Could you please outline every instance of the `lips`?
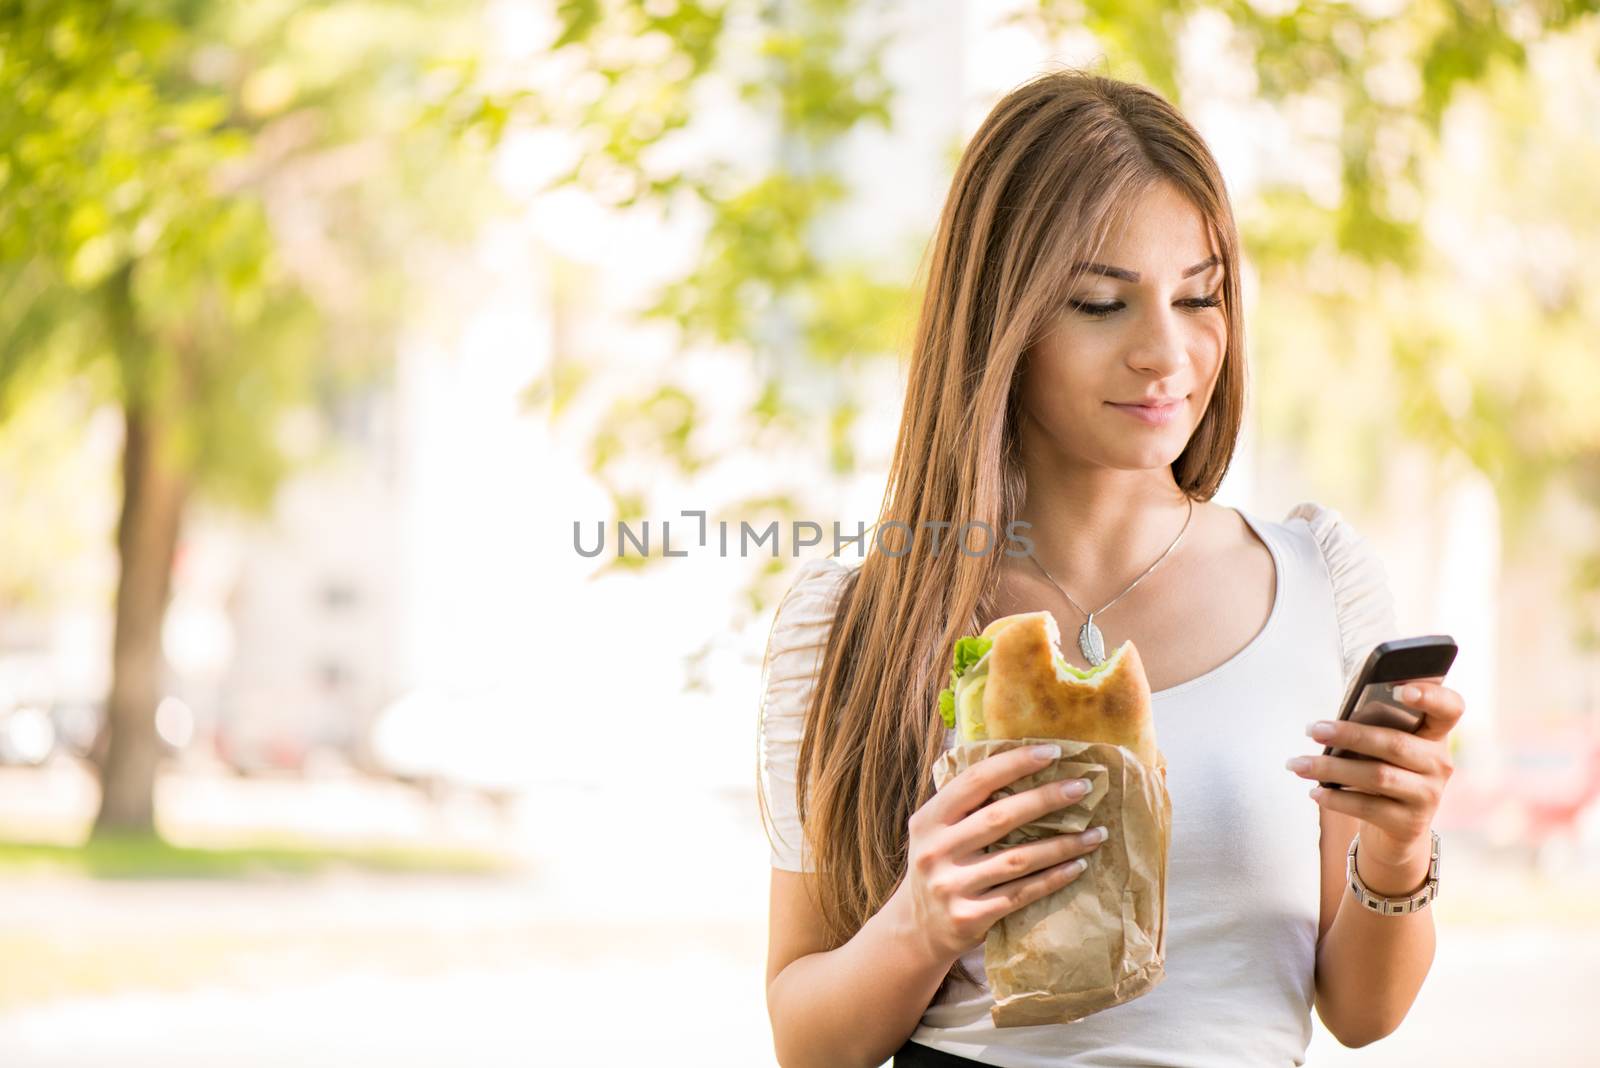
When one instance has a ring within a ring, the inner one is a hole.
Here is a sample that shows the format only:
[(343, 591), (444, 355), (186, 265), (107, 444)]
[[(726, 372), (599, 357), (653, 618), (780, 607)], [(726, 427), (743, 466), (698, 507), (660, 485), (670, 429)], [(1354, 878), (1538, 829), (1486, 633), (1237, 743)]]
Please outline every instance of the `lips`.
[(1185, 398), (1177, 398), (1162, 404), (1106, 402), (1107, 404), (1120, 411), (1128, 413), (1150, 425), (1164, 425), (1173, 419)]

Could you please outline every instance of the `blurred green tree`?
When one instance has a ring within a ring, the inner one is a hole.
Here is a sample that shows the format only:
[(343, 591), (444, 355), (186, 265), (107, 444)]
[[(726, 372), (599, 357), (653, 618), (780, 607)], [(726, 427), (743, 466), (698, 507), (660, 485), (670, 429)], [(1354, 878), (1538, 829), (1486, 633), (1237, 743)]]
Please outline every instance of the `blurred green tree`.
[[(583, 147), (574, 164), (545, 187), (579, 186), (611, 208), (703, 212), (707, 230), (693, 265), (638, 312), (641, 320), (673, 324), (682, 346), (731, 346), (749, 354), (760, 383), (737, 436), (754, 447), (805, 442), (836, 475), (854, 470), (853, 430), (861, 406), (854, 369), (895, 353), (913, 292), (906, 276), (922, 234), (910, 234), (904, 248), (825, 251), (815, 239), (817, 227), (852, 195), (836, 157), (844, 139), (861, 130), (891, 126), (891, 86), (883, 70), (883, 52), (894, 26), (860, 16), (888, 13), (891, 6), (854, 0), (792, 0), (782, 3), (625, 0), (561, 0), (552, 52), (570, 63), (572, 93), (493, 92), (464, 80), (443, 110), (462, 128), (498, 135), (514, 125), (572, 130)], [(700, 403), (669, 369), (637, 376), (638, 387), (608, 400), (606, 412), (589, 431), (587, 454), (591, 472), (609, 491), (616, 520), (633, 521), (646, 513), (651, 479), (636, 472), (642, 457), (690, 475), (719, 457), (700, 443)], [(681, 164), (663, 164), (656, 149), (690, 126), (703, 93), (714, 84), (727, 106), (743, 105), (771, 130), (767, 152), (686, 153)], [(547, 374), (529, 389), (526, 400), (560, 420), (591, 375), (581, 359), (559, 351)], [(723, 517), (757, 524), (815, 514), (802, 487), (784, 487), (728, 504)], [(607, 561), (612, 566), (642, 566), (660, 554), (632, 555)], [(769, 591), (760, 580), (750, 589), (750, 608), (758, 613)], [(775, 581), (784, 564), (769, 559), (762, 571)]]
[(446, 152), (448, 139), (422, 120), (448, 65), (474, 53), (477, 23), (450, 2), (213, 5), (182, 0), (21, 0), (0, 5), (0, 314), (0, 420), (63, 374), (85, 379), (123, 412), (122, 481), (112, 680), (98, 762), (103, 793), (94, 831), (150, 831), (159, 748), (153, 718), (163, 685), (162, 626), (183, 515), (197, 497), (261, 509), (295, 458), (280, 429), (285, 411), (326, 407), (346, 389), (379, 376), (392, 352), (393, 313), (411, 283), (400, 267), (419, 235), (464, 236), (483, 201), (484, 153)]

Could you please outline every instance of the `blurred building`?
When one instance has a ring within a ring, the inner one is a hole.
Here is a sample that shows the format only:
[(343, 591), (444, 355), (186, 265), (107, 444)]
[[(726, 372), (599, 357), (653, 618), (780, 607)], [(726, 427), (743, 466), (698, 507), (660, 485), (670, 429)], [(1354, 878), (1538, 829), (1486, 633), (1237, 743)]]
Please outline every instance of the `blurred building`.
[(396, 669), (401, 630), (404, 572), (400, 563), (402, 506), (393, 400), (387, 389), (374, 389), (340, 400), (331, 420), (331, 457), (293, 475), (280, 490), (267, 520), (246, 525), (231, 522), (208, 528), (200, 537), (232, 540), (233, 578), (225, 597), (231, 649), (214, 689), (218, 755), (240, 768), (299, 767), (319, 747), (363, 760), (365, 735), (375, 716), (399, 688)]

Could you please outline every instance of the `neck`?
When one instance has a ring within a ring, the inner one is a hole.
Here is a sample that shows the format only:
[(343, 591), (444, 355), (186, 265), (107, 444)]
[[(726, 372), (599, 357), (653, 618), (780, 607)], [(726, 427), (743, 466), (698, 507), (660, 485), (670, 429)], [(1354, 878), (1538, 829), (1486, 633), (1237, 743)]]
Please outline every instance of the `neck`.
[[(1025, 460), (1026, 498), (1017, 518), (1032, 525), (1024, 531), (1033, 541), (1034, 556), (1085, 610), (1093, 610), (1124, 589), (1165, 553), (1189, 521), (1185, 544), (1194, 536), (1199, 514), (1189, 520), (1191, 504), (1167, 465), (1144, 469), (1120, 469), (1055, 461), (1033, 464)], [(1037, 574), (1033, 563), (1020, 561)]]

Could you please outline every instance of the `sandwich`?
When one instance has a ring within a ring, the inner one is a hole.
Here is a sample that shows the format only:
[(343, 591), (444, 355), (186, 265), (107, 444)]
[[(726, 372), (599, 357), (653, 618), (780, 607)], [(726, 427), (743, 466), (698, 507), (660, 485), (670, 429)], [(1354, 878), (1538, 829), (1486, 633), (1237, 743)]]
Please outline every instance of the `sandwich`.
[(946, 726), (956, 730), (958, 743), (989, 739), (1052, 738), (1125, 746), (1148, 767), (1165, 769), (1156, 744), (1149, 686), (1138, 651), (1131, 640), (1126, 640), (1101, 663), (1085, 670), (1068, 663), (1059, 649), (1059, 627), (1050, 611), (1014, 614), (994, 620), (977, 636), (963, 636), (955, 644), (950, 686), (939, 694), (939, 709)]
[(995, 853), (1027, 841), (1100, 826), (1108, 837), (1084, 876), (1001, 918), (985, 935), (984, 968), (994, 1002), (989, 1013), (996, 1028), (1067, 1023), (1143, 995), (1164, 978), (1167, 862), (1170, 844), (1172, 807), (1163, 756), (1156, 748), (1149, 687), (1138, 650), (1127, 640), (1099, 665), (1083, 670), (1068, 664), (1060, 652), (1058, 627), (1050, 612), (1030, 612), (995, 619), (979, 634), (957, 639), (950, 684), (939, 696), (940, 713), (962, 742), (944, 751), (934, 766), (935, 787), (944, 788), (956, 775), (996, 753), (1041, 739), (1061, 739), (1063, 759), (998, 790), (990, 799), (1077, 775), (1091, 779), (1095, 789), (1081, 801), (1010, 831), (984, 849)]

